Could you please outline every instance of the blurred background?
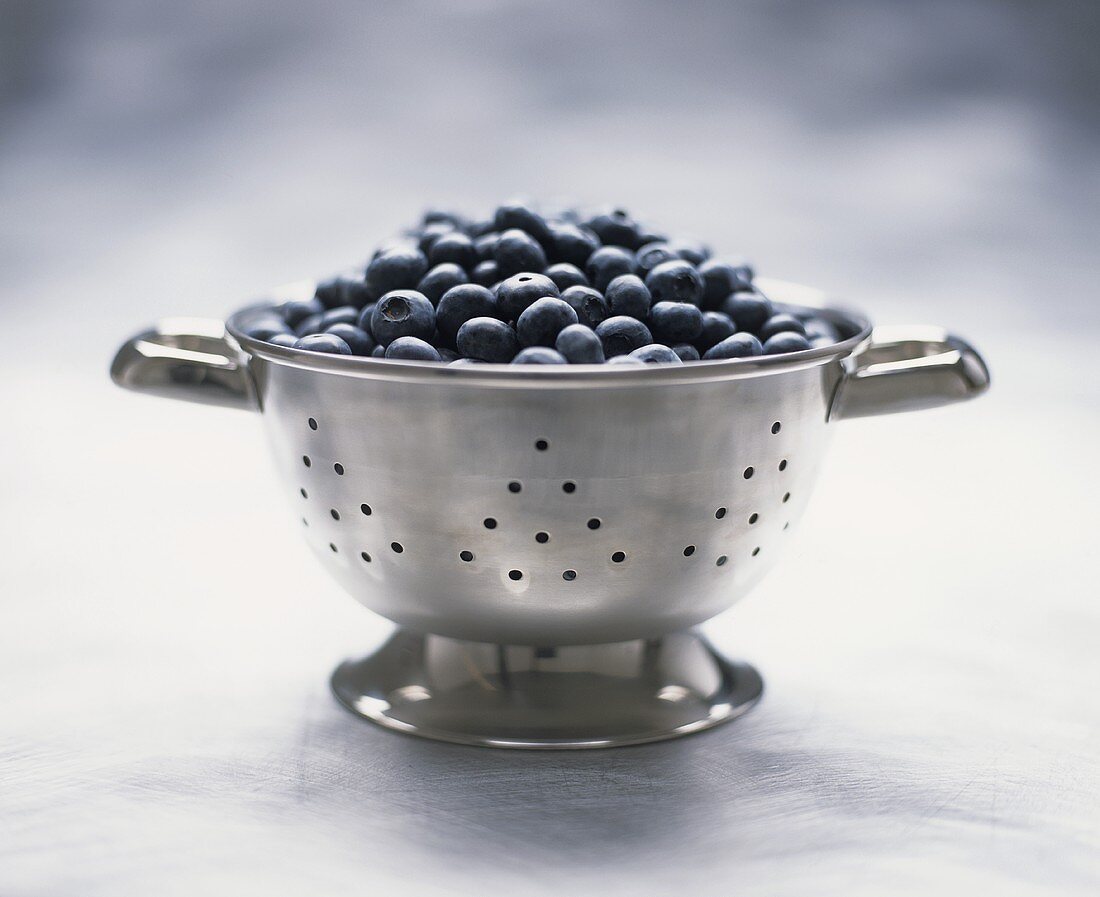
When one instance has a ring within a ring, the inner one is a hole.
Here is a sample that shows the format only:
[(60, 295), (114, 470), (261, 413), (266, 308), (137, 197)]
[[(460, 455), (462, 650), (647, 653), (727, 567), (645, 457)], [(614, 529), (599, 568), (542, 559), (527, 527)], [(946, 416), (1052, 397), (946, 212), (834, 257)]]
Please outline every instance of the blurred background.
[[(519, 894), (590, 888), (636, 895), (689, 885), (697, 893), (920, 893), (960, 882), (1008, 893), (1096, 893), (1098, 751), (1095, 556), (1100, 385), (1091, 361), (1100, 331), (1100, 53), (1100, 5), (1088, 2), (606, 2), (321, 3), (4, 0), (0, 6), (0, 406), (0, 697), (5, 794), (0, 799), (0, 889), (9, 894), (187, 893), (232, 885), (237, 893), (357, 893), (364, 884), (401, 883), (413, 893), (475, 893), (496, 882)], [(746, 603), (716, 623), (716, 640), (762, 666), (769, 692), (757, 711), (727, 729), (677, 744), (580, 757), (505, 755), (420, 744), (365, 727), (330, 702), (324, 680), (338, 658), (365, 651), (378, 625), (318, 574), (275, 491), (258, 424), (250, 415), (133, 398), (110, 386), (106, 366), (120, 341), (162, 315), (223, 315), (274, 285), (343, 269), (431, 204), (481, 212), (514, 195), (609, 203), (753, 261), (761, 274), (819, 285), (887, 323), (940, 323), (972, 338), (991, 362), (994, 391), (971, 406), (838, 427), (835, 455), (790, 557)]]

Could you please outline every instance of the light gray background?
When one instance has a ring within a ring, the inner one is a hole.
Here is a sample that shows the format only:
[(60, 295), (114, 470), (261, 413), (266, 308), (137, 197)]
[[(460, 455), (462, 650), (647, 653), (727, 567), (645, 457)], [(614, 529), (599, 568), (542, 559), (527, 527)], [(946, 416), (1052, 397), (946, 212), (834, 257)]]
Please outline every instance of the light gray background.
[[(1083, 3), (535, 3), (495, 0), (458, 4), (77, 3), (8, 1), (0, 10), (0, 687), (0, 892), (4, 895), (461, 893), (748, 894), (1095, 894), (1100, 887), (1100, 723), (1096, 540), (1100, 379), (1097, 374), (1100, 190), (1097, 6)], [(118, 341), (162, 314), (223, 314), (275, 283), (320, 274), (364, 257), (372, 243), (433, 202), (479, 208), (518, 192), (618, 202), (754, 260), (765, 274), (822, 285), (890, 323), (939, 322), (970, 336), (987, 354), (996, 380), (990, 396), (966, 407), (838, 426), (833, 458), (785, 565), (711, 630), (719, 644), (758, 663), (768, 682), (764, 703), (735, 725), (676, 743), (585, 755), (498, 753), (428, 744), (378, 731), (338, 710), (325, 689), (332, 665), (365, 649), (382, 628), (315, 570), (273, 483), (257, 421), (249, 415), (136, 398), (110, 388), (105, 368)]]

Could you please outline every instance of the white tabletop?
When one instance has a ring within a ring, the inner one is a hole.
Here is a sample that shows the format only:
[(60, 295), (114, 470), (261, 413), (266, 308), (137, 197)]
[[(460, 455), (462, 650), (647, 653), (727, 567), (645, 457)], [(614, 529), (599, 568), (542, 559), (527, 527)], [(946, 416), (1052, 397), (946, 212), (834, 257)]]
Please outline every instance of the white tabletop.
[[(50, 90), (12, 112), (1, 201), (7, 234), (0, 371), (0, 895), (392, 894), (857, 895), (955, 893), (1091, 895), (1100, 891), (1100, 611), (1097, 566), (1100, 377), (1096, 377), (1095, 213), (1085, 200), (1096, 173), (1095, 136), (1060, 106), (995, 97), (977, 108), (938, 104), (878, 123), (870, 99), (848, 131), (813, 130), (790, 81), (757, 91), (710, 88), (678, 110), (689, 119), (719, 100), (725, 112), (685, 143), (677, 120), (639, 157), (632, 105), (616, 105), (594, 80), (595, 104), (559, 107), (515, 56), (473, 54), (478, 29), (525, 21), (509, 4), (489, 5), (421, 31), (390, 13), (370, 12), (392, 42), (443, 54), (454, 36), (456, 83), (432, 81), (413, 67), (403, 90), (429, 110), (415, 117), (376, 97), (393, 54), (352, 8), (308, 25), (243, 4), (235, 13), (183, 13), (167, 25), (100, 11), (55, 28), (67, 61)], [(541, 191), (626, 198), (756, 258), (766, 273), (835, 286), (883, 322), (925, 321), (958, 327), (987, 354), (995, 381), (990, 395), (962, 407), (839, 424), (829, 464), (785, 562), (743, 603), (707, 627), (717, 645), (758, 665), (767, 682), (763, 702), (738, 722), (676, 742), (603, 752), (525, 753), (445, 746), (384, 732), (341, 711), (326, 687), (335, 663), (367, 650), (385, 626), (340, 593), (313, 562), (278, 491), (255, 415), (126, 395), (109, 384), (105, 368), (118, 341), (162, 314), (222, 314), (269, 285), (352, 262), (428, 198), (487, 203), (528, 183), (537, 157)], [(545, 144), (523, 127), (486, 148), (480, 130), (529, 108), (557, 110), (559, 132), (604, 134), (585, 145)], [(995, 24), (1014, 40), (1027, 22), (961, 17), (927, 26), (959, 57)], [(754, 11), (744, 32), (728, 27), (735, 73), (750, 69), (752, 36), (795, 38)], [(495, 111), (451, 116), (456, 93), (483, 87), (505, 72)], [(663, 32), (612, 9), (635, 42)], [(872, 46), (863, 63), (893, 77), (888, 46)], [(578, 6), (578, 63), (594, 32)], [(677, 171), (679, 188), (667, 190), (647, 165)], [(430, 142), (446, 122), (451, 156)], [(659, 96), (684, 96), (685, 85), (671, 82)], [(373, 35), (359, 58), (352, 34)], [(716, 44), (700, 44), (704, 69)]]

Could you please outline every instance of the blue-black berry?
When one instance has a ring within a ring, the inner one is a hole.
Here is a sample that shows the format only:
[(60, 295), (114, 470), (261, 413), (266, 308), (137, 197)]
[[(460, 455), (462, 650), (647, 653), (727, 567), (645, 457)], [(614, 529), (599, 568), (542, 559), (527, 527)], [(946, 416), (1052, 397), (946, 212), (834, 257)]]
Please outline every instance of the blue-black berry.
[(556, 349), (570, 364), (602, 364), (605, 360), (602, 343), (595, 331), (588, 326), (578, 323), (566, 327), (558, 334), (555, 344)]
[(548, 266), (543, 274), (548, 277), (563, 291), (573, 286), (589, 286), (587, 276), (577, 267), (569, 263), (561, 262)]
[(601, 322), (611, 316), (608, 304), (603, 294), (596, 290), (585, 286), (576, 286), (565, 289), (561, 295), (562, 300), (568, 303), (577, 313), (579, 322), (594, 328)]
[(422, 361), (442, 361), (441, 355), (429, 342), (413, 336), (402, 336), (392, 341), (386, 348), (384, 357), (388, 359), (396, 359)]
[(288, 333), (290, 329), (285, 321), (273, 312), (253, 321), (244, 329), (245, 333), (253, 338), (266, 341), (272, 336), (278, 333)]
[(544, 218), (538, 213), (521, 203), (510, 203), (498, 207), (494, 216), (494, 228), (501, 233), (511, 229), (519, 229), (530, 235), (538, 242), (545, 252), (552, 252), (554, 245), (554, 238), (550, 228)]
[(605, 246), (620, 246), (631, 250), (635, 250), (640, 247), (638, 225), (626, 211), (621, 209), (616, 209), (593, 216), (585, 222), (586, 226), (597, 235)]
[(428, 269), (427, 257), (417, 247), (399, 246), (390, 249), (373, 259), (367, 267), (365, 279), (370, 298), (377, 298), (393, 290), (414, 289)]
[(325, 307), (316, 296), (306, 300), (293, 300), (285, 302), (280, 308), (283, 318), (288, 326), (292, 329), (296, 327), (304, 320), (312, 315), (323, 314)]
[(688, 261), (682, 259), (664, 262), (653, 268), (647, 276), (645, 282), (650, 291), (654, 302), (686, 302), (699, 306), (703, 292), (703, 280), (696, 268)]
[(763, 348), (763, 353), (767, 355), (781, 354), (800, 351), (810, 348), (810, 343), (804, 335), (793, 331), (782, 331), (771, 336), (764, 341)]
[(625, 315), (644, 320), (650, 311), (651, 295), (644, 282), (634, 274), (623, 274), (612, 279), (605, 289), (605, 297), (612, 315)]
[(494, 248), (494, 257), (500, 276), (506, 278), (520, 272), (541, 272), (547, 265), (545, 253), (541, 245), (532, 237), (524, 231), (514, 228), (505, 231), (501, 234)]
[(467, 321), (477, 317), (497, 317), (497, 301), (492, 291), (481, 285), (470, 283), (453, 287), (443, 295), (436, 310), (436, 325), (446, 344), (453, 345), (460, 327)]
[(377, 343), (369, 333), (352, 324), (344, 323), (337, 323), (326, 329), (324, 332), (337, 336), (346, 342), (355, 356), (369, 356)]
[(760, 356), (763, 351), (760, 341), (750, 333), (738, 332), (728, 337), (706, 351), (703, 355), (703, 360), (726, 359)]
[(651, 242), (640, 247), (635, 254), (636, 266), (640, 276), (645, 277), (654, 268), (661, 263), (678, 259), (679, 257), (666, 242)]
[(517, 353), (520, 347), (516, 333), (508, 324), (494, 318), (486, 317), (478, 317), (464, 322), (458, 330), (456, 342), (459, 353), (466, 357), (492, 363), (509, 363)]
[(698, 361), (701, 357), (699, 352), (693, 345), (687, 344), (680, 344), (672, 347), (673, 350), (680, 358), (683, 362)]
[(326, 333), (307, 335), (297, 340), (294, 347), (299, 349), (330, 354), (351, 355), (353, 351), (344, 340), (337, 336)]
[(559, 297), (560, 292), (556, 284), (548, 277), (542, 274), (527, 271), (514, 275), (501, 282), (495, 291), (501, 318), (505, 320), (516, 320), (524, 310), (537, 299), (545, 297)]
[(604, 291), (613, 279), (624, 274), (633, 274), (635, 265), (633, 253), (620, 246), (604, 246), (592, 253), (586, 266), (586, 274), (592, 286), (597, 290)]
[(446, 263), (456, 264), (465, 269), (470, 269), (478, 262), (478, 256), (472, 241), (466, 234), (459, 232), (450, 232), (436, 238), (427, 253), (429, 265), (434, 266)]
[(567, 360), (556, 350), (541, 346), (523, 348), (512, 360), (510, 364), (568, 364)]
[(559, 298), (545, 297), (536, 300), (521, 313), (516, 321), (516, 331), (521, 345), (526, 347), (535, 346), (553, 347), (558, 335), (567, 326), (578, 323), (578, 315), (571, 306)]
[(635, 318), (624, 316), (613, 316), (600, 323), (595, 329), (602, 342), (605, 356), (609, 359), (626, 354), (653, 342), (652, 335), (646, 326)]
[(280, 332), (272, 335), (266, 339), (266, 342), (273, 345), (289, 348), (294, 347), (299, 338), (295, 335), (291, 333)]
[(414, 336), (424, 340), (430, 340), (435, 330), (435, 311), (430, 301), (422, 294), (413, 290), (396, 290), (383, 295), (374, 308), (371, 319), (371, 333), (375, 340), (384, 347), (401, 336)]
[(370, 296), (367, 285), (363, 280), (344, 277), (338, 277), (319, 283), (316, 288), (314, 298), (327, 309), (350, 305), (360, 308), (369, 300)]
[(586, 228), (571, 224), (557, 224), (552, 226), (554, 245), (552, 256), (557, 262), (563, 262), (575, 265), (579, 269), (584, 270), (591, 256), (601, 245), (599, 238), (592, 232)]
[(702, 313), (702, 327), (700, 335), (692, 342), (700, 352), (705, 352), (718, 343), (737, 332), (736, 324), (729, 316), (721, 312), (713, 311), (707, 311)]
[(721, 308), (723, 312), (733, 319), (739, 330), (750, 332), (758, 332), (768, 318), (774, 314), (773, 304), (764, 295), (753, 292), (738, 292), (729, 296), (724, 302)]
[(762, 341), (766, 342), (768, 338), (779, 333), (790, 332), (805, 336), (805, 327), (801, 320), (787, 313), (778, 313), (770, 317), (757, 331)]
[(351, 306), (343, 306), (330, 309), (324, 312), (321, 317), (321, 330), (327, 330), (333, 325), (340, 323), (355, 324), (360, 314), (359, 309)]
[(661, 344), (649, 344), (631, 352), (630, 356), (648, 364), (682, 364), (683, 360), (673, 349)]
[(669, 346), (681, 343), (690, 343), (700, 337), (704, 323), (703, 314), (696, 305), (682, 302), (658, 302), (650, 310), (649, 327), (656, 340)]
[(490, 259), (478, 263), (471, 273), (471, 282), (488, 287), (492, 287), (501, 280), (499, 269), (496, 262)]
[(456, 263), (440, 263), (429, 270), (419, 282), (416, 290), (424, 295), (436, 306), (445, 292), (455, 286), (469, 282), (464, 269)]
[(704, 281), (704, 289), (702, 303), (703, 308), (710, 310), (720, 310), (724, 302), (732, 293), (743, 290), (751, 290), (751, 277), (746, 278), (747, 270), (742, 266), (717, 259), (708, 259), (699, 266), (698, 270)]

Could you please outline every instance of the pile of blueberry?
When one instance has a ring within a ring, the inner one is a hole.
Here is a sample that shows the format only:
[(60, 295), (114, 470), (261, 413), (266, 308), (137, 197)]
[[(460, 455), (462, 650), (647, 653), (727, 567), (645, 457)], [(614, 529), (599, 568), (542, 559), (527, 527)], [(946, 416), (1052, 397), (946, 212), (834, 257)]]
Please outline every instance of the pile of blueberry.
[(796, 352), (838, 341), (842, 337), (828, 320), (779, 312), (753, 284), (754, 270), (745, 263), (712, 258), (706, 246), (674, 240), (641, 224), (620, 208), (585, 217), (571, 210), (544, 216), (526, 203), (500, 205), (491, 219), (473, 221), (449, 212), (427, 211), (420, 225), (377, 249), (361, 277), (340, 277), (319, 284), (312, 299), (288, 302), (250, 325), (248, 335), (276, 345), (326, 353), (468, 365), (473, 364), (676, 364), (703, 359), (729, 359)]

